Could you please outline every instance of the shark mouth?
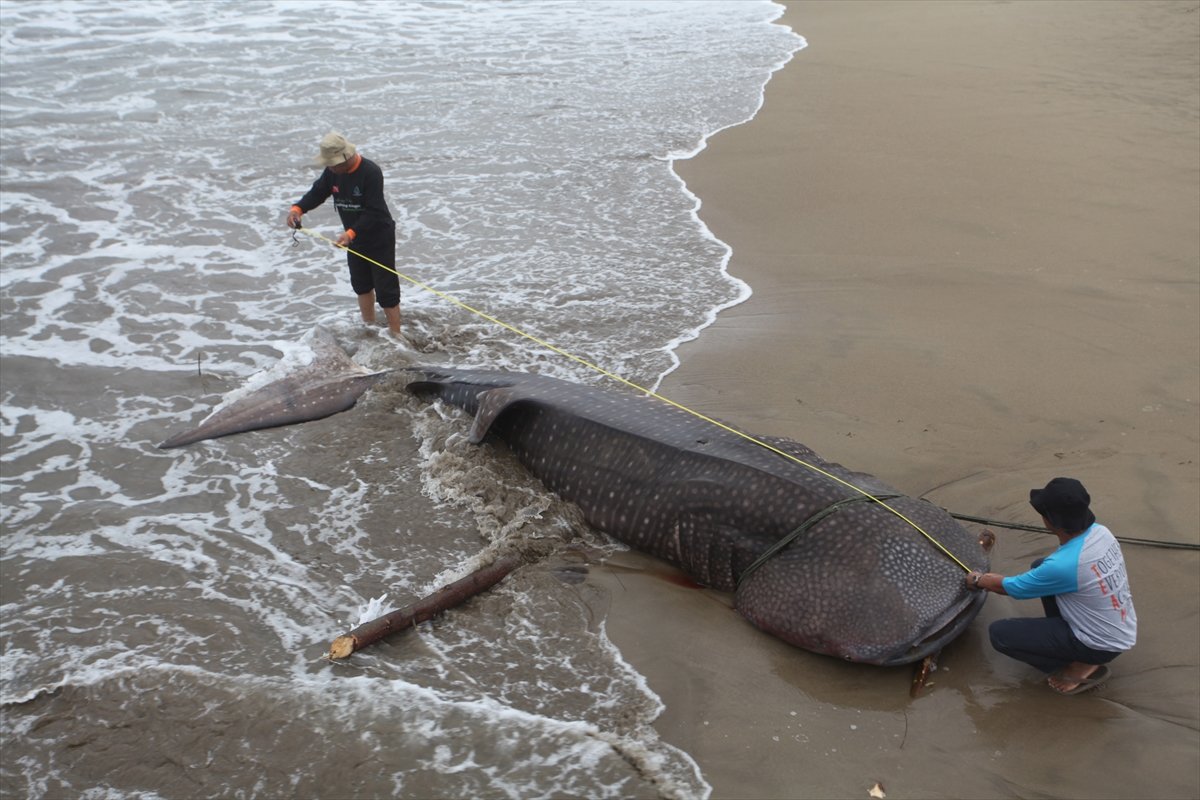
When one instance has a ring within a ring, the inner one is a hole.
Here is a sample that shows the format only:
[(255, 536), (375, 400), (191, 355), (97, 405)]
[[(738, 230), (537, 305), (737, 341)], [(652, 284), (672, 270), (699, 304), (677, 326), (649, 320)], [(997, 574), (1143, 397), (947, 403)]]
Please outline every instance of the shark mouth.
[(918, 661), (938, 651), (955, 638), (960, 635), (980, 611), (986, 598), (987, 592), (975, 592), (973, 597), (946, 623), (912, 645), (908, 650), (878, 662), (882, 666), (898, 666)]

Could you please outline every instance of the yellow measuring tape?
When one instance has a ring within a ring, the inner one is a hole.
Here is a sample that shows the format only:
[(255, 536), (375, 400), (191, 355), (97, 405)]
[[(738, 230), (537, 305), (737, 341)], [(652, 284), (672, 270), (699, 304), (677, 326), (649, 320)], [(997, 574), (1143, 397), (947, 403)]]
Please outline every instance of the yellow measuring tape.
[(535, 343), (633, 389), (642, 392), (682, 411), (764, 448), (855, 491), (884, 508), (911, 526), (926, 538), (939, 550), (967, 572), (972, 570), (930, 534), (898, 510), (866, 491), (820, 468), (754, 437), (700, 413), (541, 339), (523, 330), (494, 317), (426, 284), (336, 242), (316, 231), (301, 226), (298, 230), (314, 238), (323, 240), (374, 265), (391, 272), (409, 283)]

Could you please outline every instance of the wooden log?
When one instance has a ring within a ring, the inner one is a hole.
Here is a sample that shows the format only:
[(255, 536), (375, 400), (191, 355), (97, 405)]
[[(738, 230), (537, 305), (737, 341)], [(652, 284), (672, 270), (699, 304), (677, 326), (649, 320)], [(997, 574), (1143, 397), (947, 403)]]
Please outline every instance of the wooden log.
[(515, 554), (500, 557), (492, 563), (438, 590), (415, 603), (367, 622), (334, 640), (327, 656), (332, 659), (345, 659), (355, 652), (393, 633), (408, 629), (462, 603), (471, 597), (492, 587), (523, 562), (521, 557)]

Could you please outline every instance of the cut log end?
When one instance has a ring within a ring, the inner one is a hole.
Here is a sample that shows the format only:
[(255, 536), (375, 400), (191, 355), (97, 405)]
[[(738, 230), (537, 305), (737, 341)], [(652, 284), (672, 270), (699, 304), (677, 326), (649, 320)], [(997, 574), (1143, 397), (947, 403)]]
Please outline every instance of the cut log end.
[(356, 650), (356, 642), (354, 637), (350, 635), (343, 635), (335, 639), (331, 645), (328, 655), (329, 659), (338, 660), (347, 658)]

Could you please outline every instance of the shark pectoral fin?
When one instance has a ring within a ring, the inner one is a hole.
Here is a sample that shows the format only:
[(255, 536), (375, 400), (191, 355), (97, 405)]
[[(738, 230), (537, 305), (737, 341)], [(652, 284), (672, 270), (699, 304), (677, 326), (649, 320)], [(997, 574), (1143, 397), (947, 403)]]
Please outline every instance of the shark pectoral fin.
[(480, 393), (477, 398), (478, 406), (468, 437), (469, 441), (473, 444), (479, 444), (484, 438), (495, 421), (504, 411), (515, 403), (526, 398), (524, 393), (517, 387), (506, 386), (487, 390)]

